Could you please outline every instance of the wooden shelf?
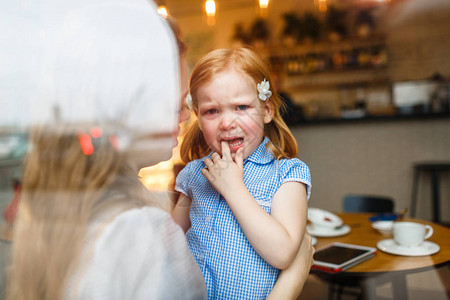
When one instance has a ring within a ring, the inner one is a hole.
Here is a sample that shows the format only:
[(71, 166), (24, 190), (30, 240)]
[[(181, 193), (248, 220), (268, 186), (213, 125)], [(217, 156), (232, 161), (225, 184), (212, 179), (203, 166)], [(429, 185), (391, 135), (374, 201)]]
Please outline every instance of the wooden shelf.
[(386, 72), (386, 68), (366, 68), (364, 69), (350, 69), (344, 70), (312, 73), (305, 75), (286, 75), (283, 81), (283, 88), (290, 89), (298, 88), (307, 89), (314, 89), (352, 87), (367, 86), (386, 85), (390, 85), (390, 79)]
[(282, 46), (278, 45), (269, 47), (268, 52), (272, 56), (278, 56), (295, 55), (308, 53), (337, 51), (363, 47), (371, 47), (379, 45), (385, 45), (386, 43), (385, 34), (374, 34), (369, 37), (365, 38), (361, 38), (353, 37), (347, 38), (337, 41), (332, 41), (324, 40), (316, 42), (297, 44), (291, 46), (287, 45)]
[(423, 113), (405, 114), (381, 115), (366, 115), (360, 118), (320, 118), (303, 120), (299, 122), (293, 126), (302, 126), (325, 125), (350, 124), (359, 123), (386, 122), (396, 122), (414, 120), (429, 120), (450, 119), (450, 112), (443, 112), (441, 113)]

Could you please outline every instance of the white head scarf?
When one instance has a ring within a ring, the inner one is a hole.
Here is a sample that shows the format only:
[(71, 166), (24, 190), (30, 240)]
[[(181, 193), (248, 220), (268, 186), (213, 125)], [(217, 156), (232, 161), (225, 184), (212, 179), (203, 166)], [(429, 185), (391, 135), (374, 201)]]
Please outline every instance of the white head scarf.
[(0, 34), (5, 40), (0, 42), (0, 66), (2, 70), (0, 80), (0, 128), (26, 130), (32, 125), (45, 124), (50, 130), (58, 128), (59, 124), (74, 124), (73, 128), (78, 131), (88, 130), (89, 126), (99, 126), (105, 133), (118, 135), (120, 150), (127, 151), (162, 149), (167, 150), (173, 146), (173, 142), (156, 138), (175, 131), (177, 127), (177, 111), (180, 95), (178, 49), (169, 25), (157, 12), (154, 3), (147, 0), (42, 0), (38, 1), (4, 1), (0, 6), (0, 27), (7, 32)]

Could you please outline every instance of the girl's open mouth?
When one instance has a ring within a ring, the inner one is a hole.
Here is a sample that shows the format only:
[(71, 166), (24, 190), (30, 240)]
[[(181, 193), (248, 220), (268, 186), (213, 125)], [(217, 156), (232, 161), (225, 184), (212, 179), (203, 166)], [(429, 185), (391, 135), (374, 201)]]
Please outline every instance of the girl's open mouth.
[(236, 152), (244, 143), (244, 139), (242, 138), (236, 138), (234, 139), (228, 140), (226, 141), (228, 144), (231, 152)]

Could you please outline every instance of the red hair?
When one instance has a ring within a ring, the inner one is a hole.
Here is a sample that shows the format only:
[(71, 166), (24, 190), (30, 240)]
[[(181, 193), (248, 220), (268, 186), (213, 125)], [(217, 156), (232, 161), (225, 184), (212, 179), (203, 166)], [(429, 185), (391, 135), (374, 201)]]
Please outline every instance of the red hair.
[[(254, 83), (255, 89), (255, 93), (257, 93), (256, 85), (265, 79), (271, 82), (270, 72), (260, 57), (253, 51), (247, 48), (240, 48), (236, 49), (220, 49), (212, 51), (199, 60), (194, 69), (191, 75), (190, 82), (190, 91), (194, 108), (198, 106), (197, 96), (197, 92), (200, 87), (208, 82), (218, 73), (228, 68), (232, 68), (241, 72), (249, 76)], [(297, 143), (293, 135), (281, 116), (280, 110), (283, 106), (283, 102), (276, 92), (275, 87), (271, 86), (272, 96), (267, 100), (272, 107), (274, 114), (272, 121), (264, 125), (264, 135), (270, 139), (272, 143), (267, 145), (277, 159), (297, 157), (298, 153)], [(180, 154), (183, 161), (187, 163), (193, 160), (201, 158), (209, 154), (210, 150), (196, 121), (192, 123), (185, 136), (181, 145)]]

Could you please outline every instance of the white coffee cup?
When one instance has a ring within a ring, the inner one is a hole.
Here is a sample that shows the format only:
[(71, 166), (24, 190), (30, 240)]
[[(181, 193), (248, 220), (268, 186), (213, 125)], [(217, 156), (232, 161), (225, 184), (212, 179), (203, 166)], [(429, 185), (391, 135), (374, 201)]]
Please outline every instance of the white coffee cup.
[(393, 234), (394, 240), (398, 245), (408, 247), (412, 247), (420, 245), (422, 242), (432, 236), (433, 232), (433, 228), (429, 225), (424, 225), (419, 223), (411, 222), (395, 222), (393, 226)]

